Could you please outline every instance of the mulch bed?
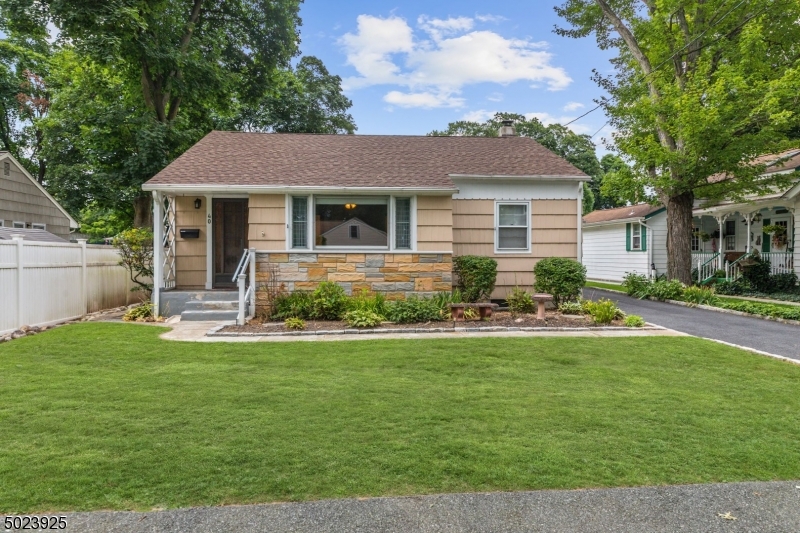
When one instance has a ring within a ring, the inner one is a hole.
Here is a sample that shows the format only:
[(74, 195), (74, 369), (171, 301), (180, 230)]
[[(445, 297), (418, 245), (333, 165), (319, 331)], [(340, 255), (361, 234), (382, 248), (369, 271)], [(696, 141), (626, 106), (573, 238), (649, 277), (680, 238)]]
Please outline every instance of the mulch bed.
[[(544, 320), (537, 320), (535, 314), (529, 314), (513, 317), (509, 312), (495, 312), (490, 320), (443, 321), (413, 324), (403, 324), (385, 323), (375, 328), (360, 328), (371, 329), (376, 332), (383, 330), (402, 330), (439, 329), (452, 330), (459, 328), (480, 328), (491, 327), (528, 328), (532, 327), (543, 328), (583, 328), (624, 327), (622, 321), (615, 321), (611, 324), (603, 326), (597, 325), (585, 316), (573, 315), (563, 315), (559, 313), (548, 313)], [(271, 322), (261, 323), (254, 320), (243, 326), (226, 326), (215, 333), (222, 334), (232, 334), (239, 333), (246, 334), (292, 332), (297, 331), (287, 329), (282, 322)], [(344, 321), (319, 321), (307, 320), (305, 331), (339, 331), (351, 329)]]

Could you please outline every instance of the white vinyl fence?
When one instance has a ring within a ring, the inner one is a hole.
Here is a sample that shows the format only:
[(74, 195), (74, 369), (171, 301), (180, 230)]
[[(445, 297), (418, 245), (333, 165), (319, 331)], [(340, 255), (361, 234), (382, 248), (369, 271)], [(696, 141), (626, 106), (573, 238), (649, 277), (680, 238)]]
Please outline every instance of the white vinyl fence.
[(33, 242), (17, 239), (10, 241), (0, 241), (0, 334), (15, 330), (24, 325), (35, 326), (48, 325), (80, 317), (88, 313), (138, 302), (138, 294), (130, 291), (132, 284), (125, 268), (119, 265), (119, 254), (117, 249), (109, 246), (66, 243)]

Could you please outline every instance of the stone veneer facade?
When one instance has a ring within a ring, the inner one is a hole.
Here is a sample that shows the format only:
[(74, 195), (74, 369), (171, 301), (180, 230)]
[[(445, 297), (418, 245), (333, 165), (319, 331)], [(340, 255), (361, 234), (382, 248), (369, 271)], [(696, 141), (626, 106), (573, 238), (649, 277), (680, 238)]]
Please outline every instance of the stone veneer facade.
[(300, 290), (312, 291), (323, 281), (332, 281), (342, 286), (348, 295), (364, 290), (382, 293), (389, 299), (404, 299), (412, 295), (427, 296), (443, 291), (450, 291), (452, 287), (452, 254), (420, 253), (385, 253), (375, 254), (353, 253), (257, 253), (257, 283), (266, 282), (269, 276), (268, 264), (274, 264), (277, 268), (278, 280), (288, 292)]

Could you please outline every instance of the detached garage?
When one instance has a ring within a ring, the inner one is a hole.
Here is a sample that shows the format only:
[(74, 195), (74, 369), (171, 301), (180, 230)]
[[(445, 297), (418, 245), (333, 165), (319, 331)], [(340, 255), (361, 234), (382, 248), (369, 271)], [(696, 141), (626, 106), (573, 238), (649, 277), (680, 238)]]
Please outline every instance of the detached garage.
[(666, 208), (644, 204), (619, 208), (595, 211), (583, 217), (583, 262), (587, 270), (587, 277), (591, 280), (621, 282), (626, 274), (632, 272), (652, 276), (666, 272), (667, 265), (666, 248)]

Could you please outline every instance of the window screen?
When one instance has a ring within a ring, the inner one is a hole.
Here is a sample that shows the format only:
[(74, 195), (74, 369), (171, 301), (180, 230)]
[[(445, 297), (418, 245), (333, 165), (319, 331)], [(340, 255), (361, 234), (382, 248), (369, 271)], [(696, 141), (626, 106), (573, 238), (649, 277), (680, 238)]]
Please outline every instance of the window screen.
[(497, 250), (526, 250), (529, 248), (528, 237), (529, 217), (527, 204), (498, 204), (498, 213)]

